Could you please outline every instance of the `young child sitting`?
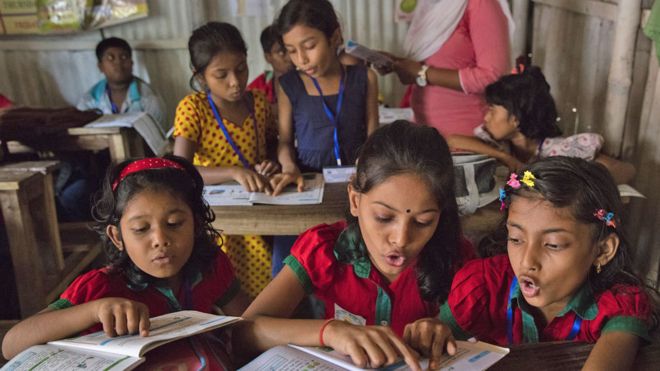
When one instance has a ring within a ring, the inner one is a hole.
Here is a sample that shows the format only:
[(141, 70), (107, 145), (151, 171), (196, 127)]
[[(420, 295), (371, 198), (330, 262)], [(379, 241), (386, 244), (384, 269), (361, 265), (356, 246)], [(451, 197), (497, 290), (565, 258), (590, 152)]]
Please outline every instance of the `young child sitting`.
[(506, 242), (507, 254), (468, 262), (455, 276), (447, 302), (441, 308), (440, 319), (450, 325), (456, 338), (475, 336), (481, 340), (504, 345), (570, 340), (596, 343), (585, 365), (586, 370), (627, 370), (631, 367), (641, 339), (648, 339), (652, 316), (652, 305), (639, 279), (633, 275), (627, 259), (629, 254), (624, 231), (623, 210), (616, 184), (603, 166), (577, 158), (559, 156), (539, 160), (518, 173), (512, 173), (500, 195), (508, 236)]
[(557, 124), (557, 112), (554, 101), (550, 93), (550, 87), (540, 69), (535, 66), (523, 67), (518, 73), (504, 76), (486, 88), (486, 100), (489, 106), (484, 118), (484, 124), (475, 130), (476, 137), (456, 135), (449, 136), (447, 140), (451, 148), (486, 154), (499, 160), (513, 170), (518, 170), (526, 163), (539, 159), (559, 155), (582, 158), (586, 160), (593, 160), (602, 164), (610, 171), (617, 184), (626, 183), (634, 178), (635, 170), (631, 164), (617, 160), (600, 152), (604, 142), (601, 135), (594, 133), (583, 133), (564, 138)]
[(247, 306), (246, 295), (242, 294), (229, 261), (216, 245), (218, 234), (211, 225), (214, 215), (202, 197), (203, 182), (199, 174), (191, 164), (179, 157), (169, 156), (164, 158), (146, 158), (141, 160), (124, 162), (108, 172), (98, 196), (93, 211), (97, 224), (95, 228), (99, 233), (109, 263), (107, 267), (90, 271), (77, 278), (56, 301), (39, 313), (20, 322), (7, 333), (2, 342), (3, 356), (8, 359), (30, 346), (72, 336), (83, 332), (103, 330), (109, 337), (138, 333), (143, 336), (149, 335), (149, 318), (178, 310), (189, 309), (210, 313), (217, 306), (227, 315), (239, 315)]
[(104, 114), (114, 114), (132, 112), (146, 112), (162, 127), (163, 132), (167, 132), (171, 125), (165, 122), (164, 110), (164, 104), (161, 99), (145, 81), (133, 75), (133, 69), (132, 50), (129, 44), (123, 39), (112, 37), (100, 41), (96, 48), (96, 54), (99, 69), (105, 78), (96, 84), (82, 96), (77, 104), (79, 110), (99, 109)]
[[(374, 131), (361, 150), (356, 173), (348, 188), (351, 219), (328, 225), (324, 224), (311, 228), (299, 237), (285, 261), (285, 267), (255, 300), (242, 316), (250, 321), (233, 334), (240, 336), (240, 349), (262, 351), (277, 345), (290, 343), (308, 346), (328, 346), (351, 357), (355, 365), (377, 367), (392, 363), (401, 355), (414, 370), (420, 368), (411, 347), (437, 361), (444, 349), (432, 342), (433, 334), (449, 330), (436, 320), (439, 306), (446, 298), (453, 273), (465, 260), (474, 256), (473, 247), (461, 237), (454, 187), (454, 177), (452, 161), (445, 141), (435, 129), (398, 121)], [(308, 294), (313, 294), (325, 304), (325, 320), (289, 319), (297, 306)]]
[(267, 26), (262, 32), (260, 36), (260, 41), (265, 59), (272, 67), (272, 71), (267, 70), (252, 81), (247, 87), (248, 90), (260, 90), (265, 93), (273, 111), (275, 118), (277, 114), (277, 97), (276, 92), (279, 87), (279, 77), (291, 70), (293, 66), (287, 51), (281, 43), (280, 39), (273, 26)]

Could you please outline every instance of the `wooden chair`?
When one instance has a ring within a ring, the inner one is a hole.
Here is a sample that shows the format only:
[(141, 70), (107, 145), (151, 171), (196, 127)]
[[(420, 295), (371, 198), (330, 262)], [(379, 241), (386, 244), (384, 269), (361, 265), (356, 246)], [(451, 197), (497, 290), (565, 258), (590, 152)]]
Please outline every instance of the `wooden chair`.
[(57, 161), (32, 161), (0, 166), (0, 201), (9, 243), (9, 248), (13, 265), (21, 316), (26, 317), (42, 309), (48, 304), (56, 299), (59, 294), (100, 252), (100, 244), (97, 237), (83, 226), (78, 225), (78, 231), (70, 233), (78, 239), (72, 245), (63, 243), (57, 219), (53, 187), (52, 172), (58, 165)]

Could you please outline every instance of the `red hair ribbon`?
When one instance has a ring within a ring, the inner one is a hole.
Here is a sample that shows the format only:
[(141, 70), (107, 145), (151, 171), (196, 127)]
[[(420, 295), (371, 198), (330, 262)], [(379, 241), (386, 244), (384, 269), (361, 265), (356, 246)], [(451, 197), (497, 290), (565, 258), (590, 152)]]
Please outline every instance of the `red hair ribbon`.
[(160, 158), (144, 158), (133, 162), (124, 167), (119, 175), (112, 185), (112, 190), (115, 191), (121, 181), (127, 176), (133, 173), (145, 170), (153, 169), (168, 168), (172, 168), (182, 170), (186, 169), (180, 164), (174, 161), (168, 159)]

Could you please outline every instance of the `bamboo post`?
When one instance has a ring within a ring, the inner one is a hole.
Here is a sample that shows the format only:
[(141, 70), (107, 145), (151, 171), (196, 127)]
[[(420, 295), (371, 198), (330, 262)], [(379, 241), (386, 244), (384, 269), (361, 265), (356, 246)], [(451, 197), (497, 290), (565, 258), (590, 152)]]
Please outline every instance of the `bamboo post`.
[(619, 156), (622, 149), (625, 121), (630, 90), (632, 83), (632, 74), (635, 44), (641, 17), (641, 0), (620, 0), (618, 6), (613, 45), (612, 60), (608, 77), (607, 94), (605, 110), (605, 121), (604, 134), (607, 153), (614, 156)]
[(527, 54), (526, 44), (527, 40), (527, 31), (529, 10), (530, 0), (514, 0), (513, 3), (512, 13), (516, 28), (511, 49), (511, 57), (513, 62), (518, 56)]

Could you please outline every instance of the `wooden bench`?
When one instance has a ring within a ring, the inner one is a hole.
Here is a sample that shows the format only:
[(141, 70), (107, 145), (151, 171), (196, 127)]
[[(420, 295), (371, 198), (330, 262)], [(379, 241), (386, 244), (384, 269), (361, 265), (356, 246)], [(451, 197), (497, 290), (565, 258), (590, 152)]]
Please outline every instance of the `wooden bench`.
[(57, 166), (57, 161), (34, 161), (0, 166), (0, 203), (9, 242), (9, 250), (11, 255), (19, 302), (21, 317), (26, 317), (42, 309), (56, 298), (59, 294), (100, 252), (100, 242), (93, 232), (85, 230), (85, 226), (79, 226), (76, 232), (70, 233), (78, 239), (71, 249), (61, 237), (56, 211), (53, 187), (52, 172)]

